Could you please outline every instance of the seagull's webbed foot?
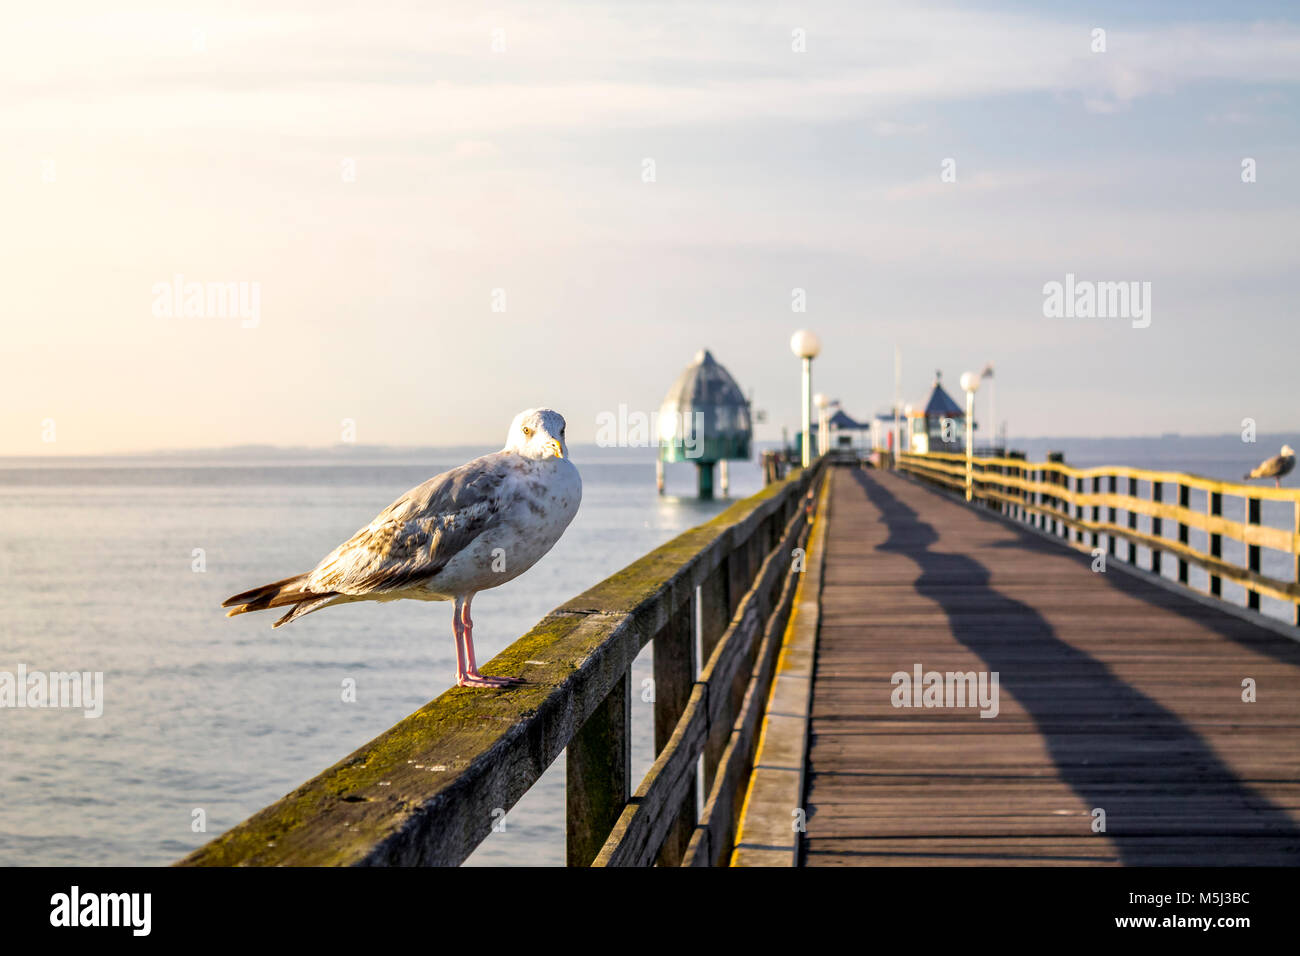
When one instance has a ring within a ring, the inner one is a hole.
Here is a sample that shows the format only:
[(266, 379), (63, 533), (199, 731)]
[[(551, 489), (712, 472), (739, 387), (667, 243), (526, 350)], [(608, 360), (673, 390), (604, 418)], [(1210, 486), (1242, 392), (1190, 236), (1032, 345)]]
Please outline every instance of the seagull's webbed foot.
[(483, 675), (473, 672), (458, 677), (457, 684), (462, 687), (478, 687), (502, 689), (520, 685), (525, 683), (524, 679), (512, 677)]

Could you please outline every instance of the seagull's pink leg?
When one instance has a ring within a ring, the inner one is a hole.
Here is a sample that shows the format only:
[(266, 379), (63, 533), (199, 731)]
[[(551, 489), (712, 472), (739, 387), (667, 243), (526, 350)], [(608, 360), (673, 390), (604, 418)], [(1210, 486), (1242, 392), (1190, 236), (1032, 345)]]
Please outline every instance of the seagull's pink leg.
[(457, 662), (457, 684), (463, 686), (467, 675), (464, 644), (464, 627), (461, 621), (461, 600), (457, 598), (454, 605), (453, 618), (453, 625)]
[(501, 688), (525, 682), (518, 678), (486, 676), (480, 674), (477, 669), (472, 640), (473, 623), (469, 613), (472, 594), (463, 599), (457, 598), (455, 603), (453, 624), (457, 637), (457, 656), (458, 660), (457, 681), (458, 686)]
[(465, 599), (460, 611), (460, 619), (465, 635), (469, 674), (475, 677), (480, 677), (477, 670), (472, 641), (472, 633), (473, 623), (470, 614), (470, 604), (472, 600), (472, 594)]
[(457, 623), (462, 634), (467, 667), (463, 673), (458, 673), (458, 685), (463, 686), (476, 686), (500, 688), (525, 683), (522, 679), (510, 677), (486, 676), (480, 674), (477, 670), (474, 654), (472, 638), (473, 623), (470, 614), (470, 605), (473, 595), (464, 598), (463, 609), (458, 598), (456, 608), (458, 614)]

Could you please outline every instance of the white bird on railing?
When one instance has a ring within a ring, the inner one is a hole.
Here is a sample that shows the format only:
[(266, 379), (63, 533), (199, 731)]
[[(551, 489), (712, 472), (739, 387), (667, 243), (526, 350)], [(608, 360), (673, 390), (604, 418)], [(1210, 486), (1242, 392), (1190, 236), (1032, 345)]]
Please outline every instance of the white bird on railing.
[(1295, 465), (1295, 451), (1288, 445), (1283, 445), (1280, 454), (1265, 461), (1243, 477), (1248, 479), (1275, 477), (1275, 487), (1280, 487), (1280, 478), (1291, 472)]
[(559, 539), (579, 509), (582, 490), (578, 469), (568, 459), (563, 416), (551, 409), (530, 409), (515, 416), (503, 449), (436, 476), (404, 494), (310, 571), (236, 595), (224, 601), (228, 616), (275, 607), (289, 607), (289, 611), (272, 626), (276, 627), (340, 602), (405, 600), (454, 601), (453, 624), (457, 654), (457, 685), (499, 688), (523, 682), (517, 678), (480, 675), (475, 664), (470, 606), (475, 593), (511, 581), (537, 563)]

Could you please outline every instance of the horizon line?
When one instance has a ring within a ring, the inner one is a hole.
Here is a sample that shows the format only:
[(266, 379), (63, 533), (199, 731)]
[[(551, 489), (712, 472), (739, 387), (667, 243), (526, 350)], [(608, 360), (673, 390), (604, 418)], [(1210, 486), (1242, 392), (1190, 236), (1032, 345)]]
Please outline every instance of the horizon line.
[[(379, 451), (404, 453), (485, 448), (496, 446), (483, 443), (459, 443), (432, 445), (374, 444), (337, 443), (329, 445), (284, 445), (249, 443), (249, 444), (127, 451), (111, 451), (65, 454), (57, 452), (18, 454), (0, 454), (0, 461), (20, 459), (130, 458), (171, 457), (259, 452), (301, 454), (306, 453), (327, 454), (373, 452)], [(1198, 433), (1166, 432), (1155, 434), (1119, 435), (1041, 435), (1018, 438), (1006, 444), (1013, 449), (1016, 442), (1063, 441), (1158, 441), (1176, 439), (1210, 439), (1237, 436), (1237, 431)], [(629, 451), (657, 448), (657, 443), (643, 446), (601, 445), (593, 441), (572, 443), (574, 448), (596, 448)], [(1292, 431), (1259, 431), (1256, 437), (1291, 435)], [(754, 445), (781, 445), (780, 439), (755, 440)]]

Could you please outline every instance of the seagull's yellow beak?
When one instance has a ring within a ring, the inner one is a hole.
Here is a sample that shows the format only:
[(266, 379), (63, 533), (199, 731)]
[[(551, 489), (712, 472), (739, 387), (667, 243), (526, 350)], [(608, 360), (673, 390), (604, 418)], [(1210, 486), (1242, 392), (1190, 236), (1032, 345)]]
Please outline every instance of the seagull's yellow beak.
[(555, 457), (563, 459), (564, 457), (561, 444), (557, 439), (551, 439), (548, 444), (548, 447), (552, 450)]

